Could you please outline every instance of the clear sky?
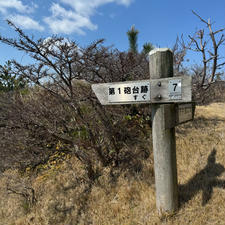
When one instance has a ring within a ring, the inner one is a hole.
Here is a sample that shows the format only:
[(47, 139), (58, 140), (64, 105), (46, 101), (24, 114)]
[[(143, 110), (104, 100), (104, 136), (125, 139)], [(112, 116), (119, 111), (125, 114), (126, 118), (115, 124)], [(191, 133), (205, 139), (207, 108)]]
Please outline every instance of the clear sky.
[[(105, 45), (112, 45), (122, 51), (128, 51), (128, 41), (126, 33), (133, 24), (139, 30), (138, 45), (140, 51), (142, 46), (145, 42), (149, 42), (158, 47), (172, 47), (175, 42), (177, 35), (183, 34), (186, 40), (188, 34), (193, 34), (198, 28), (205, 28), (205, 26), (196, 16), (192, 14), (191, 10), (195, 10), (203, 18), (207, 20), (209, 17), (214, 23), (215, 29), (225, 27), (225, 0), (125, 0), (0, 0), (0, 35), (14, 38), (15, 34), (6, 23), (4, 19), (9, 19), (24, 30), (28, 34), (33, 34), (35, 38), (46, 38), (55, 34), (66, 37), (76, 41), (80, 46), (85, 46), (97, 39), (105, 38)], [(27, 57), (12, 48), (0, 43), (0, 63), (3, 64), (6, 60), (14, 58), (21, 62), (27, 63)], [(189, 60), (193, 63), (197, 63), (198, 58), (192, 54), (188, 54)], [(223, 57), (225, 51), (223, 46)]]

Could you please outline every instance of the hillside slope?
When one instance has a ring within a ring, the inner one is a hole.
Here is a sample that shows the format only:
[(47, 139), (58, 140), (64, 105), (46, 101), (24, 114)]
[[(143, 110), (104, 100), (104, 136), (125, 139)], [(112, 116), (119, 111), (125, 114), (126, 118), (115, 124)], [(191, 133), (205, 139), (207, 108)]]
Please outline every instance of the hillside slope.
[[(177, 127), (176, 132), (177, 159), (180, 207), (177, 213), (159, 218), (157, 214), (155, 203), (155, 192), (152, 149), (149, 158), (142, 160), (142, 164), (135, 170), (131, 170), (131, 165), (125, 168), (119, 169), (102, 168), (99, 172), (99, 176), (94, 183), (88, 179), (84, 169), (80, 162), (70, 155), (65, 155), (62, 162), (57, 161), (57, 156), (53, 155), (48, 164), (44, 165), (41, 172), (35, 174), (28, 169), (22, 174), (17, 170), (7, 170), (0, 176), (0, 225), (21, 225), (25, 224), (40, 225), (86, 225), (90, 224), (97, 225), (151, 225), (164, 224), (183, 225), (187, 224), (198, 225), (202, 224), (219, 225), (225, 225), (225, 137), (225, 103), (214, 103), (207, 106), (197, 106), (195, 120)], [(149, 147), (151, 148), (151, 138), (149, 138)]]

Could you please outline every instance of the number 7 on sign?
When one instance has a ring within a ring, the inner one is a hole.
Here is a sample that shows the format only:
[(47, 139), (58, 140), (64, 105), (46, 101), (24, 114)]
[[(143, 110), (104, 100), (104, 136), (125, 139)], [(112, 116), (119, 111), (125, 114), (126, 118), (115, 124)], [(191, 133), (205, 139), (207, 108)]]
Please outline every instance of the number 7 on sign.
[(173, 83), (174, 87), (174, 93), (176, 91), (177, 83)]
[(169, 81), (168, 89), (168, 93), (169, 99), (175, 99), (173, 100), (177, 99), (176, 100), (182, 99), (182, 90), (181, 79), (174, 79)]

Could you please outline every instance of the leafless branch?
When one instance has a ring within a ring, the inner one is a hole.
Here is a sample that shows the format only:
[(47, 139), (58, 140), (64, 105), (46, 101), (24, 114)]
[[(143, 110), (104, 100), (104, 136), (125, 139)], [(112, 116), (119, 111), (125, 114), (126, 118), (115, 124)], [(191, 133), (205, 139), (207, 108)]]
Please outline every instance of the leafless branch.
[[(218, 64), (219, 58), (218, 49), (221, 44), (225, 42), (224, 34), (222, 34), (219, 38), (219, 39), (214, 36), (219, 33), (224, 31), (224, 28), (213, 31), (212, 24), (210, 20), (211, 19), (206, 20), (204, 19), (194, 11), (192, 9), (192, 13), (200, 19), (200, 21), (206, 24), (208, 28), (209, 32), (210, 39), (212, 46), (213, 52), (212, 52), (206, 48), (208, 48), (209, 41), (205, 41), (205, 35), (204, 30), (200, 30), (196, 32), (193, 36), (189, 35), (189, 37), (191, 45), (194, 45), (194, 48), (190, 47), (191, 50), (201, 52), (202, 56), (203, 69), (203, 73), (202, 77), (201, 84), (202, 87), (206, 85), (205, 83), (207, 80), (207, 85), (209, 85), (213, 82), (215, 78), (216, 70), (219, 68), (217, 64)], [(210, 75), (207, 72), (208, 64), (210, 63), (212, 62), (211, 71)], [(222, 66), (225, 64), (221, 63), (218, 65)], [(209, 56), (206, 56), (208, 52)]]

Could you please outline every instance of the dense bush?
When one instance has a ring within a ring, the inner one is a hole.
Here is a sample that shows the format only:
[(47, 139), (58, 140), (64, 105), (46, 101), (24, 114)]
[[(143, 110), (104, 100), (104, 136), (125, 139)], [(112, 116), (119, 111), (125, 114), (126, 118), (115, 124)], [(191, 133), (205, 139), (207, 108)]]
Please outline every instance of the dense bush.
[[(34, 40), (9, 21), (9, 25), (13, 27), (19, 36), (18, 40), (0, 37), (1, 41), (29, 54), (35, 63), (28, 65), (22, 65), (13, 60), (13, 73), (25, 80), (30, 81), (30, 87), (26, 92), (16, 91), (1, 95), (1, 121), (0, 131), (2, 135), (1, 146), (1, 169), (17, 164), (23, 167), (35, 168), (42, 163), (46, 162), (53, 153), (62, 152), (75, 155), (83, 164), (87, 170), (89, 177), (93, 179), (97, 176), (97, 169), (98, 165), (117, 167), (123, 164), (128, 164), (138, 160), (137, 154), (147, 158), (150, 152), (145, 147), (145, 140), (149, 139), (150, 115), (150, 107), (146, 105), (142, 106), (112, 106), (102, 107), (91, 90), (90, 85), (95, 82), (111, 82), (129, 80), (145, 79), (149, 77), (148, 61), (145, 54), (121, 52), (111, 47), (104, 47), (103, 40), (99, 40), (86, 47), (80, 47), (73, 41), (63, 38), (55, 37), (44, 39)], [(198, 87), (194, 93), (198, 98)], [(183, 51), (181, 57), (183, 61)]]
[(141, 111), (145, 110), (140, 107), (131, 106), (105, 107), (101, 106), (92, 92), (90, 86), (92, 82), (108, 82), (148, 78), (149, 74), (146, 55), (120, 52), (116, 49), (103, 46), (103, 40), (99, 40), (84, 48), (77, 46), (75, 42), (62, 38), (54, 37), (46, 39), (33, 40), (13, 24), (9, 22), (19, 35), (18, 40), (1, 37), (1, 41), (28, 53), (36, 61), (31, 65), (21, 65), (14, 60), (13, 64), (14, 72), (25, 79), (30, 81), (31, 85), (27, 93), (16, 92), (12, 93), (11, 102), (7, 102), (7, 106), (2, 114), (7, 115), (6, 123), (1, 130), (6, 138), (4, 142), (4, 155), (12, 155), (16, 162), (23, 166), (29, 166), (33, 168), (47, 160), (51, 154), (57, 151), (65, 152), (76, 155), (86, 168), (90, 178), (94, 178), (96, 173), (95, 169), (97, 165), (106, 166), (117, 166), (122, 163), (128, 163), (136, 159), (135, 155), (144, 151), (144, 156), (148, 155), (143, 146), (139, 152), (135, 151), (135, 147), (139, 144), (138, 139), (142, 136), (147, 136), (142, 127), (149, 124), (148, 109), (144, 116), (139, 115)]

